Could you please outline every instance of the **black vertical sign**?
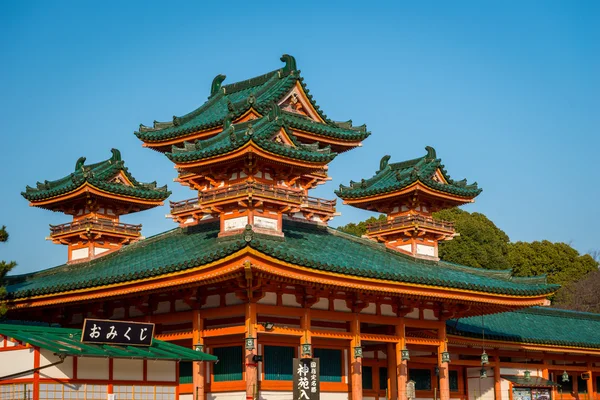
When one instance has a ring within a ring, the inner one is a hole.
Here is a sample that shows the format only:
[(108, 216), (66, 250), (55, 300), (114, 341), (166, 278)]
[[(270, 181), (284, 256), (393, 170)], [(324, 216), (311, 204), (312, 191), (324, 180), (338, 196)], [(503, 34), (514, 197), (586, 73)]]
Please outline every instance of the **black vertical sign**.
[(303, 359), (294, 358), (293, 365), (294, 370), (293, 373), (293, 400), (320, 400), (320, 367), (318, 358), (301, 358)]

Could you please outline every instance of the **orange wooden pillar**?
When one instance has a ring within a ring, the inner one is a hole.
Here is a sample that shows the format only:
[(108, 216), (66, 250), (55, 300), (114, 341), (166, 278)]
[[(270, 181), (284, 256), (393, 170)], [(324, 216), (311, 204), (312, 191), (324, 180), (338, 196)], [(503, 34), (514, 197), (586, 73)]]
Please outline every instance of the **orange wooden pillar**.
[(406, 387), (408, 379), (408, 370), (407, 361), (402, 361), (402, 350), (406, 346), (405, 332), (405, 328), (404, 319), (400, 317), (400, 323), (396, 327), (396, 336), (400, 336), (400, 340), (396, 344), (396, 360), (397, 398), (399, 400), (407, 400), (406, 391)]
[(396, 355), (396, 351), (395, 347), (393, 343), (387, 343), (387, 369), (388, 373), (387, 380), (388, 393), (387, 400), (396, 400), (398, 395), (397, 390), (397, 379), (395, 371), (397, 367)]
[[(36, 370), (33, 374), (33, 393), (32, 400), (39, 400), (40, 396), (40, 371)], [(41, 356), (39, 347), (34, 347), (34, 363), (33, 368), (40, 368)]]
[(587, 369), (587, 374), (588, 374), (590, 378), (586, 381), (587, 387), (588, 399), (593, 400), (597, 399), (596, 398), (596, 394), (594, 391), (594, 386), (593, 382), (594, 382), (593, 378), (592, 369), (592, 363), (587, 362), (587, 366), (588, 370)]
[[(304, 332), (303, 337), (300, 338), (300, 348), (302, 353), (303, 345), (305, 343), (312, 344), (311, 333), (311, 315), (310, 308), (304, 308), (304, 314), (301, 319), (300, 324), (301, 328)], [(307, 355), (301, 354), (300, 358), (308, 358), (312, 357), (312, 354), (305, 354)]]
[(449, 378), (449, 374), (448, 363), (442, 363), (442, 354), (445, 350), (446, 330), (446, 325), (444, 321), (441, 321), (438, 331), (438, 337), (439, 341), (438, 352), (439, 380), (439, 395), (440, 400), (450, 400)]
[[(205, 366), (204, 362), (195, 362), (193, 365), (193, 394), (195, 400), (204, 400), (205, 396), (205, 385), (206, 381), (205, 374)], [(193, 336), (193, 346), (199, 345), (203, 345), (204, 341), (202, 335), (202, 331), (204, 328), (204, 321), (201, 317), (199, 310), (194, 310), (192, 314)]]
[(250, 302), (247, 304), (245, 316), (246, 327), (245, 338), (254, 338), (254, 349), (251, 350), (245, 349), (245, 362), (246, 366), (245, 370), (246, 388), (246, 400), (253, 400), (258, 392), (258, 376), (257, 372), (258, 370), (257, 365), (253, 359), (257, 352), (258, 342), (256, 332), (256, 325), (257, 321), (256, 310), (256, 303)]
[(360, 346), (360, 323), (358, 319), (358, 315), (354, 314), (354, 318), (350, 321), (351, 327), (352, 340), (350, 342), (350, 356), (352, 361), (351, 364), (351, 400), (362, 400), (363, 395), (362, 382), (362, 357), (355, 357), (355, 347)]
[(494, 392), (495, 400), (502, 400), (501, 386), (500, 363), (499, 349), (498, 352), (494, 357)]

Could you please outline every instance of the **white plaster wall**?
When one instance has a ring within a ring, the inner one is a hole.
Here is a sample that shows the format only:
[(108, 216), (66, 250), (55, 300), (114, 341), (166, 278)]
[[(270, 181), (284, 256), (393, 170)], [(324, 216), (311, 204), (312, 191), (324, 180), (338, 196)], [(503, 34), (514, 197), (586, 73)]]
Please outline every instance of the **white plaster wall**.
[(435, 256), (435, 248), (432, 246), (431, 246), (419, 244), (416, 245), (417, 249), (417, 254), (425, 255), (433, 257)]
[(157, 309), (155, 313), (160, 314), (165, 313), (169, 313), (170, 311), (170, 301), (162, 301), (157, 304)]
[(175, 310), (178, 311), (186, 311), (191, 309), (191, 307), (181, 299), (177, 299), (175, 302)]
[(106, 358), (90, 358), (82, 357), (78, 358), (77, 367), (77, 371), (78, 379), (103, 379), (105, 380), (109, 378), (109, 360)]
[(219, 307), (220, 303), (220, 296), (218, 295), (211, 295), (206, 297), (206, 304), (202, 307), (205, 308), (212, 308)]
[(424, 309), (423, 312), (423, 316), (425, 320), (438, 320), (435, 316), (433, 310), (428, 309)]
[[(31, 348), (28, 349), (0, 351), (0, 376), (8, 375), (22, 371), (32, 369), (34, 366), (34, 350)], [(32, 374), (27, 375), (22, 375), (18, 377), (18, 379), (25, 378), (33, 378)]]
[(276, 305), (277, 298), (277, 294), (272, 292), (268, 292), (257, 302), (260, 304)]
[(180, 394), (179, 396), (179, 400), (194, 400), (194, 398), (192, 394)]
[(346, 302), (345, 300), (339, 299), (335, 299), (334, 302), (334, 309), (335, 311), (350, 312), (351, 310), (347, 307)]
[(414, 319), (419, 319), (419, 310), (418, 308), (414, 308), (414, 309), (404, 317)]
[(246, 392), (239, 391), (237, 392), (228, 392), (212, 393), (208, 393), (206, 396), (207, 400), (244, 400), (246, 396)]
[(467, 368), (468, 386), (468, 400), (495, 400), (493, 370), (492, 368), (486, 368), (488, 376), (487, 378), (481, 379), (479, 373), (481, 368), (477, 367), (478, 368)]
[(284, 306), (299, 307), (301, 305), (296, 302), (296, 296), (291, 294), (283, 294), (282, 297), (282, 303)]
[(349, 393), (347, 392), (321, 392), (320, 397), (321, 400), (348, 400), (349, 398)]
[[(260, 400), (292, 400), (293, 396), (293, 392), (289, 391), (260, 391), (260, 392), (259, 396)], [(322, 393), (321, 396), (322, 398)]]
[(510, 398), (510, 392), (511, 388), (510, 383), (509, 381), (505, 379), (501, 379), (501, 400), (509, 400)]
[(159, 361), (147, 360), (147, 379), (150, 381), (157, 381), (174, 382), (176, 379), (176, 361)]
[(396, 314), (393, 311), (392, 306), (388, 304), (382, 304), (381, 307), (381, 314), (384, 316), (394, 316), (395, 318)]
[(374, 303), (370, 303), (367, 307), (362, 310), (361, 313), (366, 314), (376, 314), (376, 304)]
[(114, 359), (113, 360), (113, 378), (116, 380), (132, 380), (139, 381), (143, 380), (143, 360)]
[(80, 249), (76, 249), (72, 251), (71, 255), (71, 259), (74, 260), (85, 258), (89, 257), (89, 248), (82, 248)]
[(397, 248), (408, 252), (412, 252), (412, 245), (410, 244), (403, 244), (405, 245), (401, 245), (397, 246)]
[(235, 293), (227, 293), (225, 297), (226, 306), (227, 305), (234, 305), (240, 304), (244, 303), (237, 297)]
[[(502, 368), (500, 369), (501, 375), (524, 375), (524, 373), (525, 369), (507, 368)], [(531, 375), (532, 376), (542, 376), (540, 372), (536, 369), (530, 369)]]
[(375, 400), (375, 397), (363, 397), (363, 400)]
[(315, 309), (324, 310), (328, 310), (329, 306), (329, 302), (328, 298), (320, 298), (319, 301), (314, 304), (311, 308)]
[[(40, 370), (40, 376), (50, 378), (73, 378), (73, 357), (66, 357), (63, 363), (58, 365)], [(56, 362), (60, 361), (60, 358), (54, 355), (53, 352), (43, 349), (41, 349), (40, 354), (40, 366), (48, 365)]]

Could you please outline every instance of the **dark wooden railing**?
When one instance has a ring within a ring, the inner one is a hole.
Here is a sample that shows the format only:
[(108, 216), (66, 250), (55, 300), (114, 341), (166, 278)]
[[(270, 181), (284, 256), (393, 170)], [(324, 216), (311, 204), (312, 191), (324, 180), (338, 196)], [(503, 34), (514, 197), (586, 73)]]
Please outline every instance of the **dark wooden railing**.
[(114, 222), (109, 220), (90, 218), (87, 218), (80, 220), (58, 225), (50, 225), (51, 235), (58, 235), (86, 229), (132, 235), (139, 235), (141, 232), (142, 225), (135, 225), (117, 222)]
[(327, 200), (303, 195), (300, 191), (276, 187), (271, 185), (267, 185), (254, 182), (250, 182), (199, 192), (199, 197), (175, 202), (170, 201), (171, 211), (174, 214), (184, 212), (200, 207), (200, 204), (206, 204), (220, 200), (238, 197), (241, 195), (247, 195), (262, 196), (297, 204), (303, 207), (329, 211), (335, 211), (336, 200)]
[(408, 215), (394, 218), (393, 220), (367, 225), (367, 233), (371, 233), (398, 228), (403, 228), (409, 226), (419, 225), (425, 227), (440, 229), (446, 231), (454, 231), (455, 227), (454, 222), (439, 220), (433, 218), (420, 215)]

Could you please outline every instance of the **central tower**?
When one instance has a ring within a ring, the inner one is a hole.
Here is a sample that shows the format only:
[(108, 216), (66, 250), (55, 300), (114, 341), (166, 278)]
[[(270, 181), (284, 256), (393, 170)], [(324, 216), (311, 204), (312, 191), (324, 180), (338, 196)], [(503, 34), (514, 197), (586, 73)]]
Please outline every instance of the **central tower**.
[(182, 226), (195, 224), (203, 220), (219, 218), (221, 225), (219, 236), (237, 234), (249, 224), (258, 232), (282, 236), (282, 218), (302, 219), (325, 225), (335, 214), (335, 201), (310, 197), (307, 191), (331, 179), (327, 175), (328, 164), (340, 153), (356, 147), (369, 135), (365, 126), (353, 127), (351, 122), (333, 122), (322, 112), (309, 93), (292, 56), (284, 55), (281, 59), (286, 65), (282, 68), (251, 79), (223, 86), (225, 75), (218, 75), (213, 81), (208, 101), (192, 112), (169, 122), (155, 122), (152, 128), (141, 125), (136, 134), (146, 146), (164, 153), (175, 165), (180, 183), (198, 191), (198, 195), (191, 199), (171, 203), (171, 217)]

